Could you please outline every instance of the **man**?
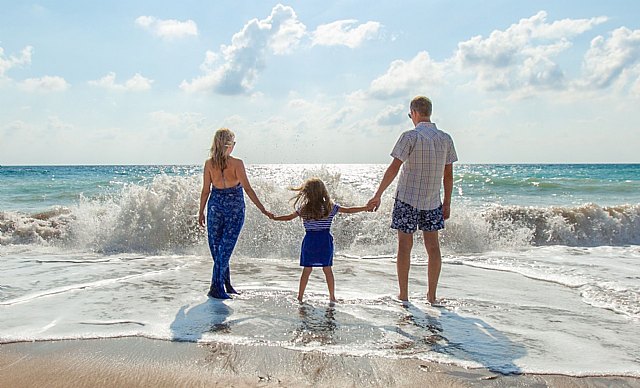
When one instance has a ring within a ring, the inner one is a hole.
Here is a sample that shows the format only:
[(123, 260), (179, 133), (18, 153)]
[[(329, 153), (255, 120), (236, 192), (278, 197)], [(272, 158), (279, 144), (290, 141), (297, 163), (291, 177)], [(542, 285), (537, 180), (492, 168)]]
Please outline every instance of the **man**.
[[(444, 229), (444, 220), (449, 218), (453, 181), (453, 162), (458, 161), (453, 142), (450, 136), (436, 127), (431, 121), (432, 103), (427, 97), (419, 96), (411, 100), (409, 116), (416, 128), (402, 133), (391, 153), (393, 160), (387, 169), (377, 191), (367, 205), (376, 211), (380, 205), (382, 195), (388, 186), (393, 182), (402, 166), (395, 196), (391, 228), (398, 230), (397, 272), (399, 287), (399, 300), (408, 301), (408, 279), (410, 267), (410, 256), (413, 244), (413, 234), (418, 227), (423, 233), (425, 245), (428, 256), (428, 288), (427, 299), (430, 304), (436, 303), (436, 291), (441, 268), (441, 254), (439, 245), (438, 230)], [(441, 186), (444, 186), (444, 201), (440, 196)]]

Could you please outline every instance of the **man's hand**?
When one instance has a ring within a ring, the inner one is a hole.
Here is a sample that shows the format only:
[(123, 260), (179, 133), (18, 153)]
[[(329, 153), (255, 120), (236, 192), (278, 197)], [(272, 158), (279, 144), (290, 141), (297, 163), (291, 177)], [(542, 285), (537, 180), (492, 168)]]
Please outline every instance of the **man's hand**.
[(367, 204), (368, 211), (377, 211), (381, 203), (381, 198), (375, 196), (371, 198)]
[(445, 220), (449, 219), (450, 215), (450, 204), (444, 204), (442, 205), (443, 215)]

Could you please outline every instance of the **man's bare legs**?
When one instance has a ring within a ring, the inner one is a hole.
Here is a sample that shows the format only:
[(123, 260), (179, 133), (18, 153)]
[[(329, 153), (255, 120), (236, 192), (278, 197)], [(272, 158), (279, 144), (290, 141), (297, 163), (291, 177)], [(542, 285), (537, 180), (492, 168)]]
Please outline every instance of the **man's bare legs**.
[(399, 287), (399, 293), (398, 298), (403, 301), (408, 301), (408, 282), (410, 266), (410, 257), (413, 244), (413, 234), (410, 234), (398, 231), (398, 243), (397, 266), (397, 272)]
[(438, 231), (434, 231), (428, 232), (423, 232), (424, 241), (428, 257), (428, 288), (427, 299), (429, 303), (433, 304), (436, 300), (436, 292), (441, 269), (441, 253), (439, 245)]
[(326, 267), (322, 267), (326, 280), (329, 292), (330, 301), (335, 302), (337, 301), (334, 294), (335, 286), (334, 277), (331, 266), (324, 266)]
[(308, 281), (308, 280), (313, 268), (311, 267), (304, 267), (301, 276), (299, 286), (298, 301), (302, 303), (304, 292), (305, 291)]

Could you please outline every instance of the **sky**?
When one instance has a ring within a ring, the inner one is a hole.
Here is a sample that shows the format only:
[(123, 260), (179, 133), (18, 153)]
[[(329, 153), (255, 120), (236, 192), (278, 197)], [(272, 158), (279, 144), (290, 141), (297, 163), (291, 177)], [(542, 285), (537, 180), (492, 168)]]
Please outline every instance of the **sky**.
[(414, 127), (407, 116), (410, 99), (420, 94), (433, 100), (433, 123), (453, 137), (460, 163), (639, 163), (640, 157), (640, 4), (637, 0), (599, 1), (470, 1), (401, 0), (387, 1), (268, 1), (206, 0), (22, 1), (0, 0), (0, 165), (115, 164), (200, 164), (207, 158), (214, 131), (223, 126), (235, 131), (237, 144), (233, 154), (248, 163), (389, 163), (389, 153), (401, 133)]

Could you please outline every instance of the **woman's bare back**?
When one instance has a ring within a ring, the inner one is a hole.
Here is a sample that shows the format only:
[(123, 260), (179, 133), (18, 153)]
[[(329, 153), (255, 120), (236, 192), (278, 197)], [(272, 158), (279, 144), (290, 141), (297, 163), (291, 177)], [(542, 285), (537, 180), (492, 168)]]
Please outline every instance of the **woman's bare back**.
[(209, 175), (213, 186), (218, 189), (230, 188), (238, 185), (240, 181), (237, 175), (237, 167), (240, 161), (230, 156), (227, 161), (227, 168), (223, 171), (221, 171), (214, 166), (210, 158), (207, 163), (207, 167), (209, 171)]

